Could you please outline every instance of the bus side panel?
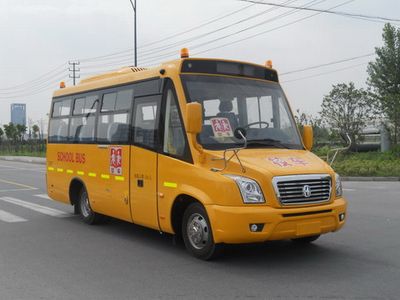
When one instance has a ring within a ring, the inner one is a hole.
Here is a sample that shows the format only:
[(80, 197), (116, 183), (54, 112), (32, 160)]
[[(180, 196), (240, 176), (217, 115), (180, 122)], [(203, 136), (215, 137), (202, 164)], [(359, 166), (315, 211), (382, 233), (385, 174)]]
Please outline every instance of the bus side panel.
[(156, 152), (135, 146), (131, 146), (131, 205), (132, 215), (134, 223), (149, 227), (155, 229), (159, 230), (157, 211), (157, 158), (158, 154)]
[[(120, 219), (132, 222), (130, 211), (129, 194), (129, 154), (130, 146), (116, 146), (106, 145), (103, 147), (93, 144), (49, 144), (47, 158), (48, 169), (47, 173), (48, 191), (50, 197), (61, 202), (70, 203), (69, 194), (69, 189), (71, 182), (74, 178), (83, 182), (87, 190), (89, 197), (92, 209), (97, 212)], [(112, 150), (119, 153), (115, 159), (120, 159), (120, 162), (115, 164), (113, 169), (111, 168)]]
[(99, 213), (127, 221), (132, 222), (130, 209), (129, 192), (130, 161), (129, 159), (130, 145), (81, 145), (80, 149), (85, 149), (85, 157), (86, 161), (85, 166), (85, 180), (88, 190), (92, 209)]
[(75, 169), (76, 169), (73, 156), (76, 146), (72, 144), (47, 144), (47, 189), (49, 197), (55, 200), (70, 204), (69, 193), (69, 189), (70, 183), (74, 175), (70, 172)]

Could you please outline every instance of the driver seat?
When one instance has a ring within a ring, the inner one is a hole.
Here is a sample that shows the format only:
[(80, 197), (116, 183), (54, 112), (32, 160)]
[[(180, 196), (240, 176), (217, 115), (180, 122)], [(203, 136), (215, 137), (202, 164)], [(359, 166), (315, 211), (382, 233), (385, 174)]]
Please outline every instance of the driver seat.
[(232, 112), (233, 106), (232, 101), (221, 101), (219, 105), (219, 110), (220, 112), (215, 116), (222, 118), (227, 118), (229, 121), (232, 131), (234, 131), (238, 126), (239, 128), (239, 124), (235, 114)]

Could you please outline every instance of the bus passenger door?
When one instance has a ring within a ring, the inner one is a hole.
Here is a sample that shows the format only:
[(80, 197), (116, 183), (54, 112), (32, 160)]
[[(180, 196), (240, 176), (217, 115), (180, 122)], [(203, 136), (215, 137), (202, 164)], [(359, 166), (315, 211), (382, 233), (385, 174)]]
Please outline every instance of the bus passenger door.
[(134, 223), (146, 226), (155, 229), (159, 229), (157, 207), (157, 161), (158, 157), (157, 150), (158, 144), (157, 137), (158, 123), (160, 111), (161, 95), (148, 96), (135, 98), (134, 103), (132, 129), (132, 143), (130, 157), (131, 172), (130, 173), (130, 188), (131, 210), (132, 218)]
[(123, 87), (117, 89), (115, 88), (104, 91), (102, 98), (102, 104), (98, 115), (97, 128), (97, 146), (93, 145), (89, 145), (96, 149), (91, 153), (90, 162), (92, 165), (92, 170), (97, 170), (96, 174), (92, 174), (92, 180), (95, 180), (95, 187), (91, 190), (93, 194), (92, 201), (93, 209), (100, 213), (120, 219), (128, 221), (132, 220), (131, 216), (129, 199), (130, 155), (129, 135), (130, 129), (130, 112), (133, 96), (133, 91), (132, 87)]

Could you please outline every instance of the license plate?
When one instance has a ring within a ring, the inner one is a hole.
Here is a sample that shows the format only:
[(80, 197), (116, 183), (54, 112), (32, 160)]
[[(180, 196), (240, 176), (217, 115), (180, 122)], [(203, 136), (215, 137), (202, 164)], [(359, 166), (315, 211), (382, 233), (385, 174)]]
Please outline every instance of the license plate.
[(315, 221), (317, 222), (313, 222), (301, 223), (297, 225), (297, 235), (300, 236), (307, 235), (311, 235), (320, 234), (321, 232), (321, 225), (319, 221)]

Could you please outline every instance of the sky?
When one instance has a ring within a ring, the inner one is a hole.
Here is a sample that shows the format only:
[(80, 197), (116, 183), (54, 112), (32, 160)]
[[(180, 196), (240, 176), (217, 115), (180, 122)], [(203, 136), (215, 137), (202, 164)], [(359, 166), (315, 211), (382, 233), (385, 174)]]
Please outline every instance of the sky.
[[(280, 8), (234, 0), (137, 0), (138, 44), (138, 66), (148, 66), (179, 57), (179, 48), (188, 47), (192, 57), (209, 57), (239, 60), (262, 64), (271, 59), (280, 76), (280, 81), (293, 109), (315, 115), (320, 111), (323, 96), (328, 94), (334, 84), (353, 81), (358, 88), (366, 88), (366, 68), (369, 61), (374, 60), (374, 55), (306, 71), (283, 74), (305, 68), (374, 53), (374, 48), (382, 45), (382, 34), (383, 22), (375, 22), (329, 14)], [(60, 81), (66, 81), (67, 85), (72, 85), (67, 61), (79, 61), (80, 74), (81, 78), (133, 64), (133, 11), (129, 0), (0, 0), (0, 125), (10, 122), (10, 103), (26, 103), (28, 119), (33, 123), (46, 124), (47, 116), (53, 91), (57, 89)], [(323, 9), (400, 19), (400, 1), (396, 0), (285, 0), (264, 0), (264, 2), (281, 3), (296, 6), (309, 5), (313, 8)]]

